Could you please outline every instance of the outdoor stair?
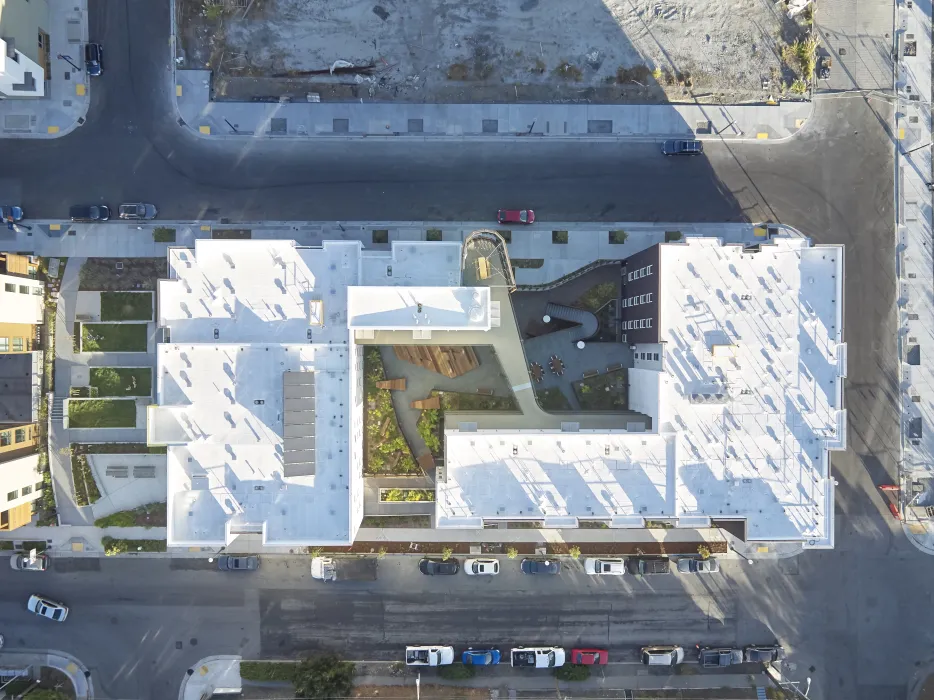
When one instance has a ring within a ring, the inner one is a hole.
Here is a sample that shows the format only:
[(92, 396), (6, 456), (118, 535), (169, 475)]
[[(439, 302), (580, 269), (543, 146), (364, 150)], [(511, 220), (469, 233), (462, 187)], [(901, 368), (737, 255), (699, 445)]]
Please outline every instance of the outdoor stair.
[(53, 401), (51, 411), (51, 417), (52, 421), (63, 422), (63, 398), (56, 397)]

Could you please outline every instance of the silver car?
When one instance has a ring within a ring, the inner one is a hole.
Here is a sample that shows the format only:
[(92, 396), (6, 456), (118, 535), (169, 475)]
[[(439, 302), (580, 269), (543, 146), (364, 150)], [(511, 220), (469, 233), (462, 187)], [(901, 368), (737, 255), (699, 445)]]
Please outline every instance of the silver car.
[(27, 610), (39, 616), (47, 618), (54, 621), (64, 622), (68, 615), (69, 609), (64, 604), (55, 602), (43, 596), (32, 594), (27, 603)]
[(690, 558), (680, 558), (677, 563), (677, 569), (679, 573), (715, 573), (720, 571), (719, 562), (713, 558), (706, 559)]
[(49, 558), (46, 554), (37, 554), (35, 558), (23, 553), (16, 553), (11, 556), (10, 561), (10, 565), (13, 570), (24, 571), (44, 571), (48, 570)]
[(158, 212), (154, 205), (145, 203), (127, 203), (119, 205), (119, 218), (123, 220), (140, 220), (153, 219), (157, 216)]

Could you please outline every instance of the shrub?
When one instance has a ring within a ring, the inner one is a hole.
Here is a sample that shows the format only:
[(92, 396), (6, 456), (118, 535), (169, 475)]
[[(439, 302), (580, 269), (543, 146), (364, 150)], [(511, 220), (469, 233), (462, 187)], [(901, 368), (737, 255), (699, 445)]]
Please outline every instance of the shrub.
[(296, 698), (301, 698), (313, 700), (350, 697), (353, 690), (353, 679), (355, 672), (355, 667), (353, 663), (340, 660), (336, 655), (329, 654), (301, 662), (295, 671), (293, 681)]
[(569, 238), (568, 231), (564, 231), (554, 230), (552, 233), (552, 244), (567, 244)]
[(389, 241), (389, 230), (382, 230), (374, 229), (372, 232), (372, 242), (375, 244), (387, 244)]
[(166, 540), (138, 539), (121, 539), (104, 536), (102, 542), (107, 556), (112, 556), (125, 553), (141, 551), (150, 552), (166, 552)]
[(665, 243), (680, 241), (683, 237), (681, 231), (665, 231)]
[(298, 662), (276, 662), (254, 661), (241, 661), (240, 666), (240, 675), (242, 679), (257, 681), (277, 681), (292, 682), (299, 665)]
[(623, 230), (613, 230), (609, 232), (609, 244), (625, 244), (628, 234)]
[(452, 548), (445, 546), (442, 550), (442, 560), (445, 561), (449, 560), (453, 556), (453, 552)]
[(437, 228), (429, 228), (426, 233), (426, 241), (442, 241), (442, 230)]
[(711, 556), (711, 552), (708, 546), (702, 544), (698, 546), (697, 550), (702, 560), (707, 560)]
[(513, 559), (515, 559), (518, 555), (518, 550), (514, 547), (510, 547), (508, 548), (507, 549), (507, 554), (508, 558)]
[(155, 228), (153, 231), (153, 236), (154, 242), (176, 242), (176, 229), (174, 228), (160, 226)]
[(473, 665), (455, 664), (439, 667), (438, 675), (442, 678), (449, 680), (464, 680), (472, 678), (476, 675), (476, 669)]
[(377, 555), (378, 558), (381, 559), (385, 557), (388, 551), (386, 547), (384, 546), (378, 550)]
[(565, 681), (584, 681), (589, 679), (591, 674), (591, 670), (589, 666), (585, 665), (569, 664), (564, 665), (553, 670), (554, 675), (558, 680)]
[(581, 551), (579, 547), (573, 544), (568, 550), (568, 554), (575, 559), (579, 558), (581, 554)]

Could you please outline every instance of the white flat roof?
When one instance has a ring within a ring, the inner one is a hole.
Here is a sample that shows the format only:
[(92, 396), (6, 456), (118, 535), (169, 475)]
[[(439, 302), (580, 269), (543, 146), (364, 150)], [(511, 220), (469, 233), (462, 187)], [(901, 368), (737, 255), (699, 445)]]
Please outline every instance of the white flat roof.
[(490, 299), (489, 288), (471, 287), (355, 287), (348, 290), (348, 314), (350, 327), (377, 330), (489, 330), (491, 326)]
[(833, 489), (827, 450), (845, 447), (846, 416), (842, 408), (842, 384), (846, 371), (846, 349), (842, 341), (843, 250), (841, 246), (810, 247), (806, 238), (779, 238), (753, 252), (712, 239), (689, 238), (685, 243), (661, 245), (659, 264), (661, 349), (661, 382), (655, 369), (630, 369), (631, 400), (653, 409), (653, 434), (626, 433), (623, 415), (618, 432), (534, 431), (446, 430), (444, 482), (438, 484), (437, 519), (440, 527), (472, 527), (478, 518), (535, 518), (568, 516), (605, 519), (622, 516), (704, 518), (747, 518), (747, 536), (754, 540), (806, 540), (812, 547), (833, 546)]

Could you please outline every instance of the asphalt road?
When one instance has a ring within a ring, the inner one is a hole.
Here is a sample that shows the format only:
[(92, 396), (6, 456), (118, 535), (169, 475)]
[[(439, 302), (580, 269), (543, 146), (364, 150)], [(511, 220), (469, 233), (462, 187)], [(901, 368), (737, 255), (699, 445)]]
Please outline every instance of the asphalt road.
[(534, 586), (503, 574), (495, 581), (433, 582), (384, 566), (380, 583), (368, 589), (312, 588), (300, 572), (269, 567), (251, 581), (169, 568), (167, 561), (103, 562), (99, 571), (48, 574), (42, 590), (75, 606), (73, 617), (59, 630), (27, 618), (20, 610), (35, 581), (0, 570), (0, 615), (7, 639), (28, 647), (63, 647), (93, 667), (108, 697), (169, 698), (187, 666), (206, 654), (230, 652), (277, 657), (323, 647), (338, 648), (348, 656), (390, 658), (420, 630), (432, 629), (441, 641), (511, 640), (604, 643), (625, 654), (644, 641), (719, 641), (741, 643), (779, 637), (791, 651), (792, 677), (814, 677), (811, 699), (900, 700), (911, 674), (934, 659), (930, 585), (934, 563), (907, 543), (874, 486), (894, 479), (898, 445), (891, 142), (884, 128), (891, 109), (856, 96), (818, 99), (812, 119), (795, 140), (778, 144), (710, 144), (703, 159), (665, 159), (651, 143), (502, 144), (345, 142), (205, 141), (178, 127), (169, 101), (168, 3), (151, 0), (91, 0), (91, 35), (107, 47), (107, 73), (94, 84), (88, 122), (70, 135), (53, 141), (3, 141), (0, 198), (21, 202), (31, 216), (62, 217), (73, 202), (152, 200), (166, 218), (338, 220), (479, 219), (504, 206), (533, 206), (540, 220), (781, 221), (821, 241), (846, 244), (846, 339), (849, 345), (849, 450), (832, 458), (838, 482), (836, 549), (785, 561), (732, 567), (724, 579), (697, 580), (689, 590), (683, 580), (595, 583), (574, 575)]

